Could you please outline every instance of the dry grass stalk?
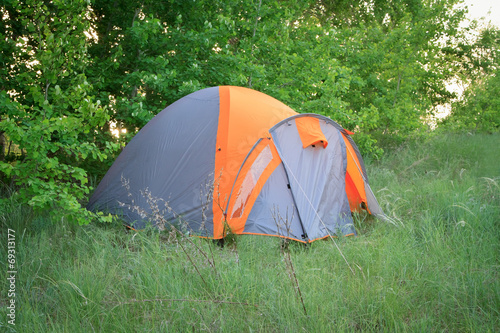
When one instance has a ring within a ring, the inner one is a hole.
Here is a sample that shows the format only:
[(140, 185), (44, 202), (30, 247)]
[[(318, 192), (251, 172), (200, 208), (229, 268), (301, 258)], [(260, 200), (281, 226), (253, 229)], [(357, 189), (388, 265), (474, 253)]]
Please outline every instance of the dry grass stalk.
[[(128, 204), (120, 202), (120, 206), (127, 208), (136, 213), (142, 218), (150, 221), (152, 225), (160, 231), (164, 231), (168, 226), (170, 229), (169, 240), (175, 241), (181, 248), (208, 290), (208, 285), (205, 279), (201, 273), (198, 266), (190, 253), (183, 243), (179, 238), (186, 241), (195, 248), (197, 253), (201, 255), (212, 269), (217, 277), (219, 276), (216, 267), (213, 253), (210, 248), (211, 259), (206, 251), (194, 242), (189, 235), (192, 231), (187, 223), (181, 219), (180, 215), (175, 212), (168, 202), (161, 198), (156, 198), (148, 188), (140, 191), (141, 195), (145, 198), (150, 210), (150, 212), (136, 204), (130, 189), (130, 183), (122, 175), (122, 185), (127, 190), (127, 194), (131, 203)], [(202, 206), (202, 215), (205, 220), (202, 221), (202, 226), (205, 227), (206, 216), (206, 212), (213, 192), (214, 185), (207, 183), (205, 186), (205, 200)], [(182, 232), (172, 223), (165, 218), (167, 213), (178, 219), (178, 224), (187, 232)], [(203, 196), (203, 187), (200, 191), (200, 196)], [(163, 203), (164, 208), (160, 208), (160, 203)], [(172, 237), (174, 233), (177, 237)]]
[(145, 299), (139, 300), (133, 298), (122, 302), (104, 301), (103, 304), (112, 304), (117, 306), (136, 303), (153, 302), (186, 302), (205, 303), (226, 304), (246, 306), (252, 306), (257, 308), (259, 305), (242, 302), (236, 302), (220, 300), (210, 300), (188, 299), (179, 299), (161, 298)]
[[(280, 247), (281, 252), (284, 259), (287, 272), (293, 287), (296, 295), (298, 299), (301, 303), (304, 313), (307, 317), (307, 311), (302, 294), (290, 253), (286, 245)], [(289, 242), (288, 238), (290, 237), (290, 221), (293, 220), (294, 215), (293, 214), (289, 220), (288, 215), (288, 209), (284, 218), (280, 215), (278, 210), (275, 206), (272, 215), (275, 222), (279, 233), (281, 237), (286, 237), (284, 242)], [(283, 235), (282, 231), (287, 232)]]

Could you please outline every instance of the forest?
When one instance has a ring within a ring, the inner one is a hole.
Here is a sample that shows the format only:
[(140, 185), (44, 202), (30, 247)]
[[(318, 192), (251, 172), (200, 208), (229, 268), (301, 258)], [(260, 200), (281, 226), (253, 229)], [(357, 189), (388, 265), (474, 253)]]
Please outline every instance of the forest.
[[(466, 7), (461, 0), (154, 0), (3, 0), (0, 5), (0, 214), (2, 250), (7, 253), (8, 230), (16, 230), (17, 287), (17, 330), (39, 331), (297, 331), (498, 331), (500, 327), (499, 243), (500, 182), (500, 29), (492, 24), (468, 20)], [(391, 224), (356, 215), (357, 238), (337, 240), (347, 257), (350, 271), (332, 244), (315, 244), (310, 248), (272, 240), (234, 239), (223, 250), (199, 239), (172, 240), (168, 232), (126, 233), (117, 217), (85, 209), (90, 195), (123, 148), (147, 122), (169, 105), (196, 90), (223, 85), (243, 86), (268, 94), (299, 112), (325, 115), (350, 131), (365, 160), (372, 185)], [(8, 299), (2, 293), (0, 314), (6, 313)], [(16, 329), (1, 318), (0, 327)], [(191, 273), (192, 279), (177, 279)], [(333, 295), (327, 303), (322, 297)]]

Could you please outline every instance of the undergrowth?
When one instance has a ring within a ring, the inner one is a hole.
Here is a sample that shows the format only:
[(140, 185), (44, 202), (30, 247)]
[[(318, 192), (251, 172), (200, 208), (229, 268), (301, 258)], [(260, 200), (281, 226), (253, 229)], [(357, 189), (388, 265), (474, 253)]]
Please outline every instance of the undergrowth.
[(415, 141), (386, 152), (382, 159), (367, 165), (371, 186), (389, 219), (381, 222), (363, 214), (354, 216), (358, 236), (335, 239), (354, 273), (349, 268), (331, 240), (317, 241), (308, 246), (295, 242), (285, 242), (274, 237), (238, 236), (231, 246), (220, 247), (212, 241), (151, 229), (138, 232), (126, 229), (119, 222), (77, 226), (34, 214), (30, 209), (13, 201), (3, 201), (0, 217), (2, 254), (7, 253), (7, 229), (16, 230), (16, 311), (15, 326), (7, 323), (8, 288), (6, 255), (1, 256), (1, 330), (16, 332), (81, 332), (186, 331), (338, 332), (351, 331), (500, 332), (500, 262), (500, 135), (454, 135), (448, 134), (420, 142)]

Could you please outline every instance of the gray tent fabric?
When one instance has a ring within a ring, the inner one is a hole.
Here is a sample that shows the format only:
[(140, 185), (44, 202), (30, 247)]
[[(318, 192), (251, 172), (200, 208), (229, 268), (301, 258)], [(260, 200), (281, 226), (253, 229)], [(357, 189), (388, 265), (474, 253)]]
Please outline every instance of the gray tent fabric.
[(277, 235), (295, 239), (304, 240), (305, 233), (301, 224), (288, 182), (283, 164), (280, 164), (270, 176), (260, 192), (248, 217), (245, 226), (244, 233), (264, 234)]
[(367, 198), (367, 205), (370, 210), (371, 214), (382, 219), (386, 219), (386, 215), (383, 212), (378, 202), (367, 181), (365, 181), (365, 190)]
[[(164, 217), (170, 222), (175, 222), (179, 216), (198, 234), (211, 236), (213, 232), (212, 223), (201, 223), (212, 220), (212, 209), (205, 209), (206, 217), (202, 216), (202, 207), (212, 207), (212, 197), (207, 195), (208, 187), (212, 185), (215, 161), (214, 150), (218, 127), (219, 105), (219, 92), (218, 87), (201, 90), (185, 97), (172, 104), (156, 116), (129, 142), (98, 186), (88, 205), (88, 210), (101, 210), (120, 215), (135, 228), (144, 228), (147, 219), (133, 208), (138, 206), (147, 213), (151, 214), (151, 205), (141, 192), (148, 189), (153, 199), (162, 199), (158, 204), (158, 208), (164, 211)], [(168, 202), (172, 210), (165, 209), (164, 201)], [(129, 191), (124, 187), (124, 182), (128, 182)]]
[(325, 149), (321, 146), (303, 148), (295, 121), (299, 117), (314, 117), (308, 114), (291, 117), (275, 125), (270, 131), (284, 166), (291, 188), (294, 200), (308, 240), (313, 240), (331, 235), (342, 235), (355, 234), (352, 218), (345, 190), (345, 178), (347, 165), (346, 156), (346, 148), (340, 133), (329, 121), (326, 117), (315, 115), (320, 121), (322, 131), (328, 141), (328, 145)]

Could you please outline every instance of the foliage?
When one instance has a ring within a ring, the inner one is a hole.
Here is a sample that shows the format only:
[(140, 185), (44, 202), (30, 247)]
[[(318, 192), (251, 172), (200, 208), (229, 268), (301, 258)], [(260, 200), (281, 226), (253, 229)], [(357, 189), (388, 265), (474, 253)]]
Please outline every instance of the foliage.
[(500, 130), (500, 30), (493, 27), (488, 27), (481, 32), (473, 44), (461, 44), (454, 50), (446, 50), (448, 53), (458, 55), (463, 59), (459, 64), (460, 71), (457, 74), (468, 86), (460, 100), (453, 102), (450, 116), (442, 122), (445, 127), (449, 127), (460, 130), (493, 132)]
[(2, 134), (17, 145), (19, 156), (12, 162), (0, 161), (0, 170), (18, 186), (16, 194), (20, 200), (41, 211), (48, 211), (56, 217), (62, 216), (80, 223), (87, 223), (92, 214), (81, 207), (89, 192), (86, 171), (78, 165), (84, 160), (103, 160), (117, 145), (109, 142), (99, 148), (94, 141), (95, 129), (105, 125), (109, 118), (107, 111), (92, 95), (92, 88), (82, 71), (86, 64), (86, 45), (84, 34), (88, 28), (86, 2), (78, 1), (69, 4), (65, 1), (54, 1), (48, 4), (37, 1), (28, 1), (24, 3), (14, 3), (8, 12), (13, 22), (17, 15), (21, 21), (20, 27), (6, 27), (9, 37), (16, 38), (15, 60), (11, 65), (11, 79), (14, 74), (17, 80), (4, 79), (2, 83), (6, 91), (0, 91), (0, 108), (7, 111), (2, 116), (0, 127)]
[(90, 75), (96, 75), (93, 81), (102, 82), (99, 91), (109, 98), (114, 111), (112, 118), (130, 133), (143, 126), (163, 105), (168, 104), (189, 93), (204, 87), (227, 84), (248, 86), (271, 95), (301, 112), (313, 112), (328, 115), (347, 128), (362, 133), (359, 142), (365, 152), (379, 155), (372, 133), (383, 132), (404, 136), (422, 127), (422, 120), (436, 104), (448, 101), (452, 97), (443, 85), (450, 76), (445, 58), (439, 56), (440, 48), (439, 41), (455, 34), (459, 23), (463, 18), (463, 11), (454, 9), (455, 1), (422, 2), (406, 1), (400, 5), (376, 1), (372, 3), (363, 2), (331, 4), (320, 1), (279, 1), (244, 3), (237, 1), (204, 1), (165, 5), (150, 1), (122, 2), (95, 1), (93, 6), (96, 17), (94, 25), (99, 40), (89, 48), (95, 60), (88, 69)]
[(500, 129), (500, 69), (494, 75), (485, 79), (485, 82), (480, 82), (470, 87), (464, 94), (463, 99), (453, 104), (452, 114), (445, 120), (444, 124), (460, 130), (466, 130), (490, 132), (498, 132)]

